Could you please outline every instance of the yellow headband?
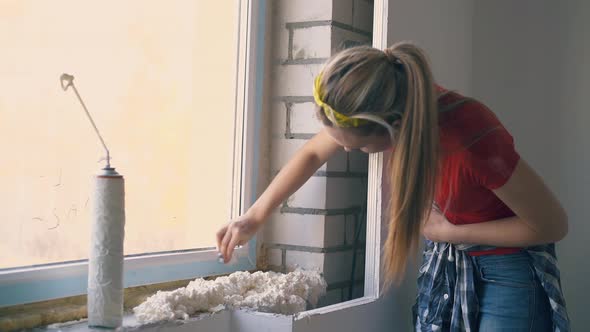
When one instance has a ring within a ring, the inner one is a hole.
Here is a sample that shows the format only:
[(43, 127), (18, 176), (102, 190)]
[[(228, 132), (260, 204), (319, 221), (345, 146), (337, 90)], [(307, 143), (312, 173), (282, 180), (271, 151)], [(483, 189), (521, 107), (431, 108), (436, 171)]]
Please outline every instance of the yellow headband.
[(339, 127), (345, 128), (352, 127), (358, 127), (368, 123), (368, 120), (352, 117), (347, 116), (336, 111), (330, 106), (323, 101), (324, 93), (323, 88), (321, 83), (322, 79), (322, 71), (320, 74), (315, 78), (314, 85), (313, 95), (316, 103), (323, 111), (327, 118), (335, 125)]

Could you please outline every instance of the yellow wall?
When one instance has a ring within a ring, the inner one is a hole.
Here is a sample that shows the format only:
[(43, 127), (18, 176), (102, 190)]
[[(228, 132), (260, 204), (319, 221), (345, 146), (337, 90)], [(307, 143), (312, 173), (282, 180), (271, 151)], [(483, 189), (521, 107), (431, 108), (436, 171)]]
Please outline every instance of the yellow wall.
[(61, 72), (73, 73), (79, 90), (111, 150), (112, 164), (126, 178), (126, 254), (189, 248), (214, 245), (215, 230), (229, 219), (231, 183), (237, 15), (236, 1), (54, 1), (2, 0), (0, 4), (0, 210), (0, 268), (86, 258), (88, 250), (92, 176), (104, 165), (96, 161), (105, 154), (72, 91), (64, 92), (58, 84)]

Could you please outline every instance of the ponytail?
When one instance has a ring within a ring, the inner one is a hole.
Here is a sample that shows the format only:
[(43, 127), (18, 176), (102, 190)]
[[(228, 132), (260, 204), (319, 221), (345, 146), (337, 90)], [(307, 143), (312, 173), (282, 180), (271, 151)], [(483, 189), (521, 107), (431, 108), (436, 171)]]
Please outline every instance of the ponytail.
[(405, 98), (405, 105), (399, 133), (396, 138), (395, 149), (389, 161), (391, 190), (388, 233), (384, 248), (385, 289), (395, 283), (399, 283), (405, 273), (408, 257), (414, 255), (418, 247), (421, 227), (430, 214), (434, 195), (438, 165), (439, 139), (436, 93), (432, 74), (425, 55), (419, 48), (409, 43), (399, 43), (385, 50), (388, 59), (397, 63), (402, 68), (401, 72), (404, 77), (397, 88), (403, 91), (397, 94)]
[[(342, 51), (330, 58), (315, 81), (314, 92), (318, 106), (318, 115), (326, 126), (334, 126), (357, 135), (389, 135), (397, 141), (389, 163), (391, 185), (390, 218), (388, 234), (384, 249), (385, 287), (400, 281), (404, 274), (408, 257), (417, 250), (421, 226), (429, 215), (433, 200), (438, 161), (439, 136), (438, 131), (438, 117), (434, 81), (424, 53), (411, 43), (399, 43), (383, 51), (367, 46), (357, 46)], [(398, 132), (396, 121), (402, 121)]]

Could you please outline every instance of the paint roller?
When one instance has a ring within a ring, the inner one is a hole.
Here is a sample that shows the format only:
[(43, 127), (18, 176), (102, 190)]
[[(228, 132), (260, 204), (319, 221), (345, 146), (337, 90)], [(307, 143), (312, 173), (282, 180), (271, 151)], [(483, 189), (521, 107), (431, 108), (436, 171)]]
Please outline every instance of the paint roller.
[(60, 83), (65, 92), (71, 87), (90, 121), (106, 153), (106, 157), (100, 160), (106, 160), (106, 166), (95, 176), (94, 183), (90, 250), (88, 262), (88, 288), (87, 298), (88, 326), (93, 327), (115, 328), (122, 325), (123, 309), (123, 253), (125, 216), (124, 203), (124, 179), (110, 164), (110, 153), (97, 127), (73, 82), (74, 76), (63, 73), (60, 78)]

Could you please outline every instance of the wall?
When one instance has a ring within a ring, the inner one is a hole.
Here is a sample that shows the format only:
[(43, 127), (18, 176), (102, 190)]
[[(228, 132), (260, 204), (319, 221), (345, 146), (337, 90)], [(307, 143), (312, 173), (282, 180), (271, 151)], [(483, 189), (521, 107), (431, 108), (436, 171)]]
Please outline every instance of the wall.
[(502, 1), (480, 2), (475, 7), (474, 25), (473, 82), (474, 96), (480, 98), (492, 108), (514, 135), (518, 150), (521, 154), (543, 178), (563, 204), (569, 216), (570, 230), (568, 237), (557, 245), (562, 275), (562, 281), (573, 331), (583, 331), (590, 323), (590, 317), (586, 312), (587, 300), (590, 295), (587, 285), (587, 277), (590, 273), (590, 268), (586, 263), (588, 234), (590, 236), (590, 210), (586, 201), (590, 195), (590, 154), (590, 136), (587, 126), (590, 122), (587, 101), (587, 95), (590, 90), (590, 65), (587, 60), (590, 53), (590, 3), (581, 0), (563, 1)]
[[(563, 281), (574, 331), (580, 331), (590, 325), (590, 317), (587, 312), (587, 305), (590, 294), (587, 281), (590, 274), (590, 268), (587, 262), (587, 245), (590, 232), (590, 209), (587, 201), (590, 196), (590, 153), (590, 133), (587, 126), (590, 122), (590, 115), (587, 102), (590, 89), (590, 65), (587, 60), (590, 55), (590, 3), (579, 0), (567, 3), (565, 20), (561, 21), (566, 31), (562, 36), (564, 44), (559, 57), (550, 62), (558, 61), (562, 67), (559, 103), (553, 113), (559, 114), (557, 122), (561, 144), (549, 154), (544, 154), (546, 161), (557, 157), (561, 162), (561, 170), (557, 175), (561, 180), (557, 192), (569, 214), (570, 232), (567, 238), (558, 248), (563, 274)], [(550, 122), (553, 117), (546, 117), (545, 121)]]
[[(584, 281), (590, 272), (590, 268), (584, 264), (585, 243), (590, 232), (589, 222), (590, 212), (585, 201), (590, 194), (589, 180), (590, 158), (586, 152), (590, 147), (590, 135), (585, 127), (590, 121), (584, 96), (590, 89), (590, 65), (584, 62), (590, 50), (590, 4), (580, 0), (560, 2), (546, 0), (536, 1), (529, 0), (516, 2), (507, 0), (473, 2), (456, 0), (441, 2), (429, 1), (391, 0), (389, 6), (389, 43), (407, 39), (415, 41), (429, 52), (436, 79), (448, 88), (455, 88), (464, 94), (474, 96), (489, 105), (514, 135), (518, 151), (543, 178), (565, 207), (569, 215), (570, 231), (567, 238), (558, 244), (558, 249), (564, 290), (575, 332), (590, 324), (590, 318), (585, 312), (585, 300), (590, 295)], [(411, 305), (413, 298), (402, 291), (396, 294), (399, 301), (405, 296), (406, 302), (401, 308)]]
[[(388, 45), (403, 41), (411, 41), (423, 48), (428, 55), (431, 63), (434, 76), (438, 83), (449, 89), (454, 89), (468, 94), (472, 88), (472, 32), (471, 28), (474, 3), (467, 0), (432, 1), (428, 0), (389, 0), (388, 32)], [(410, 331), (412, 318), (411, 307), (415, 303), (417, 268), (415, 261), (408, 269), (403, 283), (398, 287), (392, 290), (382, 301), (390, 308), (393, 321), (400, 327), (400, 331)], [(386, 202), (389, 191), (387, 182), (384, 182), (383, 201)], [(386, 169), (383, 174), (388, 174)], [(386, 219), (383, 224), (388, 224)]]
[[(366, 201), (367, 155), (360, 153), (347, 153), (343, 151), (332, 158), (299, 190), (287, 200), (268, 222), (263, 235), (263, 250), (266, 254), (264, 267), (284, 271), (299, 266), (306, 268), (318, 268), (325, 274), (329, 291), (322, 304), (331, 304), (348, 298), (353, 267), (353, 258), (356, 252), (355, 280), (352, 284), (355, 297), (362, 296), (364, 271), (364, 233), (360, 237), (361, 241), (354, 247), (354, 234), (357, 229), (360, 233), (364, 228), (364, 222), (356, 222)], [(313, 80), (329, 57), (343, 47), (371, 41), (372, 19), (372, 0), (321, 0), (291, 1), (272, 1), (272, 55), (273, 67), (271, 80), (273, 88), (270, 111), (271, 131), (270, 168), (273, 176), (281, 169), (299, 148), (321, 128), (321, 123), (315, 116), (315, 106), (312, 95)]]
[(471, 28), (474, 2), (466, 0), (449, 0), (443, 1), (421, 0), (389, 0), (388, 44), (406, 40), (413, 41), (426, 50), (431, 62), (434, 75), (438, 82), (449, 89), (456, 89), (468, 94), (471, 92), (472, 45), (473, 33)]

